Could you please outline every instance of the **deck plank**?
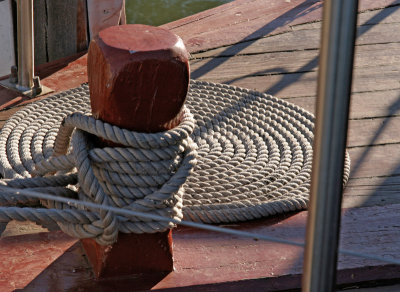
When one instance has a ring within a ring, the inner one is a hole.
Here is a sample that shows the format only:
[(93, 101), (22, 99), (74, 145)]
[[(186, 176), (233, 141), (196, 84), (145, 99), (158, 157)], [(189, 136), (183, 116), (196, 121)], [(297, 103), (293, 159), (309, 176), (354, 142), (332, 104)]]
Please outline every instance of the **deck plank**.
[[(299, 22), (306, 22), (315, 20), (318, 16), (310, 15), (310, 10), (321, 8), (321, 1), (317, 0), (301, 1), (303, 0), (293, 0), (289, 2), (277, 0), (266, 1), (254, 0), (249, 3), (246, 1), (238, 1), (232, 9), (226, 10), (222, 13), (213, 14), (206, 18), (196, 19), (191, 18), (194, 22), (188, 22), (188, 25), (175, 23), (168, 24), (162, 27), (172, 29), (173, 32), (182, 37), (190, 52), (200, 51), (251, 39), (256, 39), (268, 35), (279, 33), (290, 30), (289, 24), (299, 17)], [(181, 20), (183, 23), (187, 20)], [(234, 30), (234, 34), (230, 33)]]
[[(67, 236), (55, 232), (24, 235), (24, 239), (31, 243), (24, 250), (24, 254), (30, 254), (31, 273), (27, 272), (21, 278), (12, 268), (26, 262), (21, 252), (22, 245), (17, 236), (0, 239), (1, 252), (16, 260), (2, 263), (2, 268), (9, 278), (9, 282), (0, 284), (14, 288), (23, 288), (27, 291), (96, 291), (112, 291), (136, 288), (142, 290), (161, 290), (165, 289), (199, 291), (240, 291), (250, 287), (256, 291), (274, 291), (297, 288), (300, 284), (303, 261), (303, 249), (296, 247), (249, 239), (240, 239), (231, 235), (180, 227), (174, 231), (174, 255), (175, 271), (171, 274), (148, 278), (144, 275), (116, 280), (94, 281), (81, 246)], [(399, 252), (400, 228), (398, 224), (400, 220), (400, 205), (396, 204), (389, 206), (343, 209), (340, 248), (391, 258), (397, 258)], [(400, 278), (400, 271), (397, 267), (372, 260), (340, 255), (338, 267), (338, 284), (388, 279)], [(290, 214), (229, 226), (231, 228), (302, 242), (304, 237), (307, 212), (301, 212), (297, 214)], [(51, 242), (54, 251), (51, 256), (46, 253), (46, 242)], [(47, 266), (39, 275), (38, 266)], [(53, 262), (55, 254), (60, 256)], [(38, 260), (46, 254), (46, 259)], [(58, 275), (56, 282), (53, 275)]]
[[(400, 93), (398, 89), (387, 90), (368, 92), (363, 92), (353, 93), (351, 98), (350, 115), (350, 119), (361, 119), (372, 118), (387, 117), (398, 116), (400, 113)], [(307, 96), (303, 97), (284, 98), (288, 101), (302, 107), (310, 112), (315, 113), (315, 108), (316, 100), (315, 96)]]
[(400, 148), (397, 142), (396, 144), (392, 144), (380, 145), (369, 147), (359, 147), (348, 149), (350, 156), (352, 160), (351, 177), (354, 178), (379, 177), (380, 176), (391, 176), (400, 175)]
[[(182, 37), (186, 46), (191, 53), (197, 52), (234, 44), (248, 40), (253, 40), (272, 35), (290, 31), (293, 27), (298, 25), (320, 21), (322, 14), (322, 1), (312, 0), (305, 1), (299, 0), (284, 1), (278, 0), (269, 0), (267, 4), (264, 0), (238, 0), (233, 3), (229, 3), (217, 8), (176, 21), (162, 26), (172, 31)], [(364, 11), (375, 10), (400, 4), (400, 0), (361, 0), (359, 6), (359, 11)]]
[(400, 204), (400, 197), (399, 193), (400, 183), (400, 176), (396, 175), (397, 176), (389, 176), (361, 178), (350, 179), (347, 184), (343, 196), (343, 202), (342, 207), (345, 208), (364, 207), (369, 206), (381, 206), (391, 204)]
[[(289, 98), (315, 96), (317, 83), (317, 72), (297, 73), (274, 75), (257, 76), (247, 75), (244, 73), (240, 78), (229, 80), (221, 76), (214, 78), (212, 81), (243, 87), (271, 94), (281, 98)], [(355, 70), (353, 77), (353, 93), (382, 91), (391, 90), (400, 90), (400, 84), (398, 79), (399, 73), (399, 68), (395, 66), (387, 65), (385, 66), (381, 66), (379, 75), (367, 70)]]
[[(294, 52), (291, 50), (287, 51), (234, 56), (232, 57), (221, 57), (210, 59), (197, 59), (192, 60), (191, 65), (192, 77), (196, 79), (209, 80), (214, 80), (218, 79), (228, 83), (241, 78), (245, 71), (247, 76), (277, 75), (282, 74), (289, 74), (299, 72), (315, 72), (318, 68), (318, 50), (302, 50)], [(379, 74), (382, 70), (382, 66), (389, 65), (395, 68), (400, 68), (400, 42), (395, 43), (377, 44), (370, 44), (356, 47), (355, 61), (354, 65), (355, 71), (359, 68), (368, 71), (372, 71), (371, 74)], [(400, 31), (394, 34), (400, 39)], [(386, 54), (389, 50), (392, 54)]]
[[(391, 117), (389, 118), (376, 118), (372, 119), (352, 120), (350, 121), (349, 126), (347, 146), (350, 147), (355, 147), (368, 146), (390, 144), (395, 144), (400, 143), (400, 135), (397, 134), (400, 133), (400, 117)], [(400, 159), (400, 150), (398, 156)]]
[(41, 77), (41, 83), (54, 91), (52, 93), (33, 98), (26, 97), (19, 93), (0, 86), (0, 108), (1, 116), (0, 120), (6, 119), (8, 114), (10, 116), (13, 112), (12, 108), (15, 107), (25, 105), (53, 94), (72, 88), (76, 87), (83, 83), (88, 82), (87, 73), (87, 56), (84, 51), (55, 61), (40, 65), (35, 68), (35, 75)]
[[(243, 42), (227, 47), (222, 47), (192, 54), (196, 58), (200, 59), (204, 58), (240, 55), (253, 54), (258, 54), (272, 52), (280, 52), (297, 51), (314, 49), (318, 49), (320, 44), (321, 22), (311, 23), (311, 24), (298, 27), (291, 31), (276, 35), (269, 36), (252, 41)], [(391, 8), (392, 12), (396, 19), (390, 18), (390, 22), (377, 25), (370, 24), (369, 18), (363, 26), (358, 28), (359, 33), (356, 41), (356, 45), (374, 44), (385, 43), (400, 42), (400, 33), (394, 33), (398, 28), (400, 21), (400, 16), (396, 12), (399, 6)], [(372, 18), (376, 15), (377, 11), (372, 11), (375, 13), (369, 12), (362, 13)]]

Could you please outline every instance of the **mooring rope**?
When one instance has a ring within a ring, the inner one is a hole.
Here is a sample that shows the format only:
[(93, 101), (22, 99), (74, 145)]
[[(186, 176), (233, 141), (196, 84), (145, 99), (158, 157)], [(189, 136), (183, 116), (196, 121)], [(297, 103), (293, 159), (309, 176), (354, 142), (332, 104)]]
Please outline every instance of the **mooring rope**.
[[(54, 152), (49, 158), (41, 160), (32, 168), (31, 174), (39, 177), (8, 180), (1, 180), (0, 185), (16, 188), (25, 188), (52, 193), (58, 196), (77, 198), (84, 201), (143, 212), (149, 212), (178, 221), (183, 218), (182, 209), (183, 185), (196, 162), (196, 146), (190, 137), (194, 127), (194, 120), (189, 111), (185, 109), (182, 122), (174, 129), (162, 133), (148, 134), (138, 133), (118, 128), (80, 113), (74, 113), (64, 118), (54, 143)], [(12, 220), (24, 221), (29, 220), (43, 225), (56, 223), (67, 234), (80, 238), (95, 238), (98, 243), (105, 245), (116, 241), (118, 232), (133, 233), (150, 233), (167, 230), (175, 225), (169, 221), (144, 221), (139, 218), (119, 218), (111, 212), (92, 213), (87, 210), (72, 208), (68, 205), (51, 201), (40, 201), (48, 209), (10, 207), (18, 203), (27, 202), (26, 198), (16, 199), (5, 194), (0, 196), (2, 204), (9, 207), (0, 208), (0, 222), (6, 222)], [(89, 133), (127, 147), (103, 148), (95, 148), (91, 146)], [(57, 174), (49, 177), (43, 176), (49, 173), (62, 171), (69, 172), (76, 167), (77, 174)], [(78, 183), (80, 188), (75, 192), (67, 186)], [(23, 154), (27, 155), (27, 148), (22, 147)], [(21, 136), (32, 135), (29, 130), (26, 135), (22, 132)], [(13, 151), (13, 147), (7, 149)]]
[[(0, 187), (0, 192), (7, 192), (10, 194), (21, 196), (22, 195), (33, 198), (43, 198), (50, 200), (62, 202), (72, 206), (83, 206), (93, 210), (107, 210), (128, 218), (132, 216), (162, 221), (166, 221), (171, 222), (185, 226), (216, 232), (223, 233), (255, 240), (261, 240), (295, 246), (305, 248), (305, 243), (268, 235), (232, 229), (231, 228), (223, 227), (207, 224), (192, 222), (183, 220), (174, 222), (174, 219), (162, 217), (154, 214), (144, 213), (118, 208), (90, 203), (67, 198), (57, 197), (47, 194), (40, 193), (23, 189), (12, 189), (5, 187)], [(338, 248), (338, 252), (345, 255), (368, 259), (379, 261), (392, 264), (400, 265), (400, 260), (393, 258), (360, 252), (361, 251), (356, 251)]]
[[(313, 116), (299, 107), (266, 94), (226, 85), (191, 80), (186, 106), (194, 116), (195, 124), (190, 124), (190, 114), (186, 114), (187, 124), (182, 123), (179, 129), (157, 134), (133, 133), (98, 121), (86, 115), (90, 112), (88, 86), (84, 85), (31, 104), (14, 115), (5, 125), (0, 135), (0, 163), (5, 180), (1, 183), (18, 188), (17, 182), (32, 190), (45, 187), (50, 189), (49, 193), (67, 197), (75, 197), (83, 201), (158, 214), (164, 210), (169, 210), (168, 217), (188, 220), (209, 223), (234, 222), (253, 219), (290, 211), (301, 210), (307, 207), (311, 173)], [(42, 225), (51, 220), (58, 223), (62, 230), (77, 237), (94, 237), (101, 244), (112, 242), (117, 231), (138, 233), (160, 231), (171, 224), (136, 218), (133, 227), (132, 221), (108, 211), (93, 212), (82, 208), (72, 207), (58, 202), (41, 200), (48, 209), (7, 207), (0, 208), (0, 222), (29, 219)], [(126, 148), (91, 148), (86, 132), (130, 147)], [(180, 176), (181, 167), (188, 175), (190, 167), (182, 167), (187, 161), (192, 168), (195, 162), (194, 151), (197, 143), (197, 164), (187, 179)], [(0, 204), (10, 206), (17, 204), (15, 196), (8, 197), (0, 195)], [(181, 187), (168, 185), (170, 173), (180, 178)], [(349, 177), (350, 159), (346, 154), (344, 174), (344, 184)], [(70, 147), (68, 138), (74, 126), (82, 130), (75, 130)], [(172, 156), (163, 152), (167, 145), (172, 145)], [(78, 167), (78, 173), (66, 173), (73, 167)], [(98, 184), (94, 184), (90, 172), (98, 179)], [(60, 134), (58, 129), (64, 118), (66, 118)], [(57, 172), (52, 176), (42, 176), (48, 172)], [(177, 196), (168, 197), (169, 192), (177, 192)], [(164, 200), (166, 205), (160, 208), (159, 202)], [(132, 153), (135, 148), (141, 148), (141, 152)], [(27, 181), (23, 179), (32, 175), (36, 176)], [(21, 201), (32, 201), (22, 196)], [(78, 182), (79, 188), (70, 187)], [(181, 140), (181, 144), (176, 144), (175, 139)]]

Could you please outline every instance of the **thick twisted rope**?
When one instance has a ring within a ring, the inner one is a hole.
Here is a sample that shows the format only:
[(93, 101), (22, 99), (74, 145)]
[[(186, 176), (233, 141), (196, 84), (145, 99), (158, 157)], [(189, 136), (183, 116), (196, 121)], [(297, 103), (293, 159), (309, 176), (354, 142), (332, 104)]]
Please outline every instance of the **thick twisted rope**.
[[(236, 222), (307, 208), (311, 172), (313, 115), (297, 106), (263, 93), (226, 85), (192, 81), (186, 106), (194, 116), (196, 124), (191, 137), (198, 146), (197, 166), (184, 184), (183, 200), (174, 199), (177, 206), (183, 204), (183, 215), (186, 220), (199, 221), (207, 223)], [(90, 111), (87, 85), (82, 86), (29, 105), (12, 117), (5, 125), (0, 135), (0, 165), (6, 178), (29, 177), (33, 174), (42, 175), (48, 171), (59, 172), (51, 179), (56, 181), (51, 188), (63, 189), (62, 196), (70, 196), (72, 191), (64, 179), (86, 181), (90, 187), (80, 187), (89, 195), (77, 194), (79, 199), (117, 206), (126, 204), (135, 210), (146, 211), (152, 206), (158, 206), (158, 194), (163, 199), (166, 193), (154, 191), (158, 185), (165, 183), (169, 172), (185, 159), (180, 155), (174, 158), (165, 158), (161, 153), (165, 146), (178, 137), (186, 142), (172, 150), (181, 154), (192, 146), (186, 125), (161, 137), (156, 134), (135, 134), (131, 136), (124, 131), (110, 125), (100, 126), (100, 122), (76, 113), (67, 118), (55, 143), (59, 125), (64, 117), (75, 112), (85, 113)], [(98, 237), (102, 230), (119, 223), (121, 232), (143, 232), (139, 217), (136, 228), (131, 227), (131, 219), (110, 216), (107, 212), (95, 214), (82, 209), (74, 210), (59, 203), (41, 202), (48, 207), (62, 209), (66, 218), (61, 225), (62, 230), (80, 237), (89, 230), (92, 237)], [(142, 147), (140, 154), (128, 151), (121, 154), (119, 147), (111, 153), (109, 148), (93, 149), (88, 153), (72, 139), (72, 149), (81, 149), (78, 156), (64, 155), (68, 147), (68, 136), (76, 125), (84, 131), (133, 148)], [(86, 175), (86, 157), (92, 162), (93, 171), (104, 193), (98, 193), (97, 186), (90, 185), (90, 180)], [(344, 184), (348, 179), (350, 167), (349, 155), (345, 155)], [(0, 192), (0, 204), (10, 206), (15, 202)], [(75, 165), (83, 169), (81, 174), (64, 175)], [(118, 170), (120, 160), (133, 158), (137, 159), (123, 166), (123, 171)], [(151, 157), (151, 161), (162, 162), (162, 167), (146, 160)], [(110, 182), (110, 174), (116, 174), (116, 181)], [(105, 236), (107, 240), (115, 235), (110, 231)], [(170, 213), (181, 214), (172, 208)], [(145, 184), (150, 185), (150, 189), (144, 189)], [(0, 222), (5, 220), (0, 214)], [(168, 184), (165, 189), (172, 190)], [(55, 157), (48, 159), (54, 152)]]
[[(52, 172), (68, 172), (77, 167), (77, 174), (60, 174), (55, 176), (8, 180), (1, 181), (0, 185), (17, 188), (23, 187), (69, 197), (77, 197), (83, 201), (144, 212), (151, 212), (161, 216), (180, 221), (183, 217), (182, 210), (183, 185), (195, 164), (195, 145), (189, 135), (193, 132), (194, 122), (192, 115), (185, 109), (182, 123), (171, 131), (147, 135), (121, 129), (80, 113), (71, 114), (64, 119), (55, 141), (53, 155), (38, 162), (33, 169), (32, 174), (42, 176)], [(0, 221), (19, 220), (30, 220), (40, 224), (57, 223), (64, 232), (80, 238), (96, 238), (97, 242), (104, 245), (115, 242), (119, 231), (127, 233), (149, 233), (163, 231), (175, 225), (164, 221), (144, 220), (140, 218), (119, 218), (110, 212), (101, 211), (97, 214), (72, 208), (68, 205), (47, 201), (40, 202), (49, 209), (17, 208), (9, 207), (0, 209)], [(89, 133), (128, 147), (104, 148), (93, 148), (88, 138)], [(28, 203), (28, 199), (2, 195), (2, 205), (11, 206), (21, 202)], [(67, 187), (69, 185), (79, 183), (79, 191), (75, 192)]]

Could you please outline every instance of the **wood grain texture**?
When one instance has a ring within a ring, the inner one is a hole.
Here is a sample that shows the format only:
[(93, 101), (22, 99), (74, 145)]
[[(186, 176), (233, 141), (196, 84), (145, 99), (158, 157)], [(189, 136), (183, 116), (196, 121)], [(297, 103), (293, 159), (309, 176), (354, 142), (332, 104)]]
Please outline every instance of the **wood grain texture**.
[[(73, 291), (77, 289), (81, 291), (111, 291), (135, 288), (139, 290), (153, 290), (174, 289), (171, 291), (188, 291), (241, 291), (250, 287), (256, 291), (276, 291), (300, 287), (303, 252), (302, 248), (240, 238), (230, 235), (179, 227), (174, 234), (175, 270), (167, 275), (156, 275), (152, 277), (141, 275), (131, 278), (121, 278), (116, 281), (94, 281), (93, 275), (88, 272), (88, 264), (79, 245), (74, 245), (66, 250), (74, 241), (64, 237), (56, 236), (51, 233), (36, 235), (24, 235), (29, 244), (24, 245), (21, 241), (13, 245), (17, 237), (11, 237), (0, 240), (1, 251), (16, 260), (3, 263), (2, 267), (8, 275), (8, 283), (0, 283), (0, 287), (12, 284), (14, 289), (24, 287), (29, 291), (51, 291)], [(400, 205), (396, 205), (348, 209), (343, 210), (340, 248), (392, 258), (398, 258), (399, 249), (400, 231), (398, 223), (400, 219)], [(307, 212), (301, 212), (245, 223), (228, 225), (227, 227), (302, 242), (304, 238)], [(400, 271), (397, 267), (371, 260), (340, 255), (338, 267), (338, 284), (387, 279), (394, 279), (400, 277)], [(52, 260), (56, 254), (59, 258), (38, 275), (36, 269), (43, 250), (48, 249), (50, 244), (53, 249)], [(30, 254), (29, 261), (30, 266), (35, 268), (24, 272), (24, 277), (20, 277), (21, 271), (15, 272), (17, 266), (26, 265), (27, 258), (13, 256), (22, 249)], [(49, 241), (57, 237), (57, 241)], [(55, 280), (54, 275), (59, 275)]]
[[(273, 52), (288, 52), (318, 49), (320, 44), (321, 22), (309, 24), (307, 27), (302, 27), (291, 31), (276, 35), (269, 36), (252, 41), (241, 42), (228, 47), (222, 47), (192, 54), (193, 59), (203, 59), (213, 57), (226, 57), (238, 55), (242, 55), (259, 54)], [(369, 44), (383, 44), (396, 42), (400, 42), (400, 33), (397, 33), (397, 28), (399, 27), (400, 19), (395, 21), (378, 25), (371, 25), (373, 24), (364, 25), (358, 28), (359, 33), (356, 42), (357, 46)], [(397, 7), (392, 8), (394, 14)]]
[[(294, 52), (293, 50), (257, 54), (241, 55), (230, 57), (219, 57), (211, 59), (192, 60), (191, 65), (192, 75), (194, 79), (208, 80), (214, 80), (218, 79), (226, 83), (231, 83), (242, 78), (245, 71), (248, 76), (281, 75), (302, 72), (312, 72), (317, 70), (318, 66), (318, 58), (319, 52), (316, 48), (315, 50), (302, 50)], [(395, 43), (377, 44), (370, 44), (356, 47), (355, 60), (354, 69), (361, 68), (371, 72), (371, 74), (381, 71), (381, 66), (390, 65), (395, 68), (399, 68), (400, 60), (400, 32), (394, 34), (398, 36), (399, 42)], [(387, 54), (388, 49), (393, 54)], [(394, 30), (393, 26), (390, 31)]]
[(76, 52), (80, 52), (86, 50), (88, 47), (89, 39), (88, 32), (88, 28), (87, 9), (86, 0), (77, 0), (77, 17), (76, 15), (77, 20), (76, 31), (77, 29), (76, 36)]
[(75, 244), (76, 240), (61, 232), (53, 232), (51, 233), (27, 234), (26, 235), (12, 236), (0, 239), (0, 255), (2, 259), (0, 266), (1, 273), (0, 280), (0, 291), (12, 291), (23, 288), (37, 277), (62, 254)]
[(51, 61), (57, 60), (64, 57), (69, 56), (86, 49), (88, 44), (86, 8), (86, 0), (34, 0), (34, 23), (35, 45), (35, 64), (38, 65)]
[(400, 204), (399, 187), (400, 189), (400, 176), (384, 176), (380, 177), (374, 177), (350, 179), (344, 191), (342, 204), (343, 208), (350, 208), (364, 206), (362, 207), (371, 206), (381, 206), (391, 204)]
[[(242, 42), (249, 40), (253, 40), (272, 35), (290, 31), (295, 26), (306, 23), (310, 23), (321, 20), (322, 12), (322, 1), (314, 0), (303, 1), (299, 0), (284, 1), (276, 0), (271, 0), (267, 2), (260, 0), (236, 0), (234, 4), (230, 3), (176, 21), (162, 26), (177, 34), (183, 39), (190, 53), (198, 52)], [(359, 6), (359, 11), (375, 10), (381, 8), (400, 4), (399, 0), (361, 0)]]
[[(246, 72), (239, 78), (232, 80), (228, 80), (222, 77), (222, 76), (206, 80), (217, 82), (226, 83), (259, 91), (271, 94), (281, 98), (289, 98), (300, 97), (315, 96), (317, 83), (317, 72), (295, 73), (286, 74), (268, 75), (257, 76), (247, 75)], [(365, 70), (355, 70), (353, 77), (353, 83), (352, 87), (353, 93), (382, 91), (391, 90), (396, 90), (400, 89), (400, 84), (398, 80), (399, 72), (397, 66), (384, 65), (386, 66), (381, 66), (379, 74), (375, 74), (376, 72)]]
[(108, 27), (118, 25), (123, 22), (125, 17), (123, 7), (126, 1), (122, 0), (87, 0), (90, 39), (92, 39), (102, 30)]
[(47, 9), (47, 41), (48, 61), (51, 61), (59, 59), (63, 57), (71, 55), (77, 52), (77, 0), (58, 0), (56, 1), (46, 1)]
[[(395, 89), (376, 91), (370, 91), (353, 93), (351, 97), (350, 114), (350, 119), (360, 119), (382, 117), (387, 117), (398, 116), (400, 113), (400, 94), (399, 89), (395, 88)], [(304, 97), (300, 97), (284, 98), (288, 101), (302, 107), (307, 110), (314, 113), (316, 100), (315, 96), (306, 96)]]
[(34, 0), (33, 4), (34, 12), (34, 58), (35, 66), (48, 62), (47, 45), (47, 15), (46, 0)]
[[(364, 119), (360, 120), (351, 120), (349, 124), (348, 140), (347, 145), (349, 147), (356, 147), (377, 145), (392, 144), (400, 143), (400, 135), (397, 134), (400, 133), (400, 117), (389, 117), (385, 118)], [(399, 153), (399, 159), (400, 157), (400, 151)]]
[(183, 116), (182, 110), (188, 89), (189, 77), (189, 65), (188, 61), (189, 55), (179, 37), (165, 29), (136, 24), (111, 27), (103, 30), (92, 41), (89, 49), (88, 60), (88, 73), (92, 112), (93, 116), (111, 124), (127, 129), (143, 132), (158, 132), (172, 129), (179, 124)]
[(350, 178), (361, 178), (387, 176), (396, 176), (400, 175), (400, 148), (398, 144), (387, 144), (385, 145), (379, 145), (371, 147), (359, 147), (348, 149), (352, 161)]

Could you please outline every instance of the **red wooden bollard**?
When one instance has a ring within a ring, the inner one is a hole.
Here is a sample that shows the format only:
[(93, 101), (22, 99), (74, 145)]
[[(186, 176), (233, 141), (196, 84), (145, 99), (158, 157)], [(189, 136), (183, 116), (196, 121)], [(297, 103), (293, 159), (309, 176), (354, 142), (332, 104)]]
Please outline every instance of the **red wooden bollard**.
[[(91, 42), (88, 55), (88, 73), (92, 113), (94, 117), (114, 125), (127, 129), (142, 132), (158, 132), (174, 128), (181, 122), (183, 115), (182, 109), (188, 89), (189, 77), (189, 56), (181, 39), (174, 34), (164, 29), (143, 25), (123, 25), (108, 28), (100, 32), (98, 36)], [(92, 239), (85, 239), (81, 240), (97, 277), (110, 277), (140, 273), (172, 271), (173, 267), (171, 230), (165, 232), (150, 234), (119, 234), (117, 242), (111, 246), (101, 246)], [(97, 141), (99, 146), (109, 146), (114, 144), (108, 141)]]

